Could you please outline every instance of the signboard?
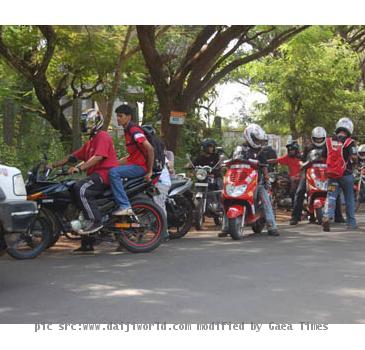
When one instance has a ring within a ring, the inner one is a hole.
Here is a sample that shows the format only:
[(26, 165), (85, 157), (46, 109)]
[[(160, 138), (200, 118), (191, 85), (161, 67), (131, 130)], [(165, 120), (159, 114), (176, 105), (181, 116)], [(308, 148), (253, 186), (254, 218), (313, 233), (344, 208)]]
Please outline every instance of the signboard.
[(171, 111), (170, 116), (170, 124), (179, 125), (183, 125), (185, 121), (186, 113), (187, 112)]

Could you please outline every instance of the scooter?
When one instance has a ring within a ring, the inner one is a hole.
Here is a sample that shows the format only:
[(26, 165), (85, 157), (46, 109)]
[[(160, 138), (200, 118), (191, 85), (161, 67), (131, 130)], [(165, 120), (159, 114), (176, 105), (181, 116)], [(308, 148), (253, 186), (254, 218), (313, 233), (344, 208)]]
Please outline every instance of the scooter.
[(307, 210), (312, 222), (322, 223), (323, 215), (323, 209), (326, 201), (327, 193), (327, 188), (328, 178), (326, 174), (327, 165), (321, 161), (320, 156), (317, 150), (312, 150), (308, 156), (308, 161), (303, 164), (303, 166), (306, 170), (307, 198)]
[(232, 158), (224, 162), (227, 170), (224, 176), (223, 194), (222, 199), (225, 214), (228, 221), (228, 232), (231, 236), (233, 240), (239, 240), (243, 238), (245, 225), (250, 225), (254, 233), (261, 233), (264, 227), (266, 222), (262, 203), (259, 200), (256, 195), (259, 182), (259, 176), (258, 169), (259, 165), (257, 160), (250, 159), (246, 160), (240, 156), (242, 147), (237, 146)]
[(9, 167), (4, 165), (0, 165), (0, 254), (8, 253), (12, 257), (18, 259), (29, 259), (34, 258), (39, 255), (47, 244), (49, 232), (42, 232), (39, 228), (38, 224), (35, 220), (38, 212), (36, 203), (31, 201), (27, 201), (25, 185), (20, 170), (14, 167)]

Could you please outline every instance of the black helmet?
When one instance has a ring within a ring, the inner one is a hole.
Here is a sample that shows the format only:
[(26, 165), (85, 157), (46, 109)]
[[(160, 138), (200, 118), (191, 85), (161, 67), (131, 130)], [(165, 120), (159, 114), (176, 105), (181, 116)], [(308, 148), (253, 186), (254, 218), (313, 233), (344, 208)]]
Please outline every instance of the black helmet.
[(213, 146), (215, 151), (215, 149), (217, 145), (216, 141), (213, 139), (207, 138), (203, 140), (201, 144), (201, 147), (203, 151), (206, 151), (209, 146)]
[(151, 135), (155, 135), (156, 133), (156, 132), (152, 125), (148, 124), (144, 125), (142, 125), (141, 128), (146, 132)]
[(288, 152), (292, 150), (298, 151), (299, 153), (300, 147), (297, 141), (295, 140), (292, 141), (285, 145), (287, 146), (286, 147)]

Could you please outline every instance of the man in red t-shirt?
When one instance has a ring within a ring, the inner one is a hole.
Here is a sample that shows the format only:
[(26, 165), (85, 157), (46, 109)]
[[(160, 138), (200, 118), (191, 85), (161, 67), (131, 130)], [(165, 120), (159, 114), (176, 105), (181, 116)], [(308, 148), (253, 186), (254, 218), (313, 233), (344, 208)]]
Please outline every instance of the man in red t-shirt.
[[(81, 131), (86, 134), (90, 135), (90, 139), (80, 148), (64, 159), (47, 166), (48, 168), (52, 168), (62, 166), (68, 162), (84, 161), (76, 167), (70, 167), (68, 171), (69, 174), (77, 173), (85, 170), (88, 176), (74, 184), (73, 189), (78, 206), (82, 210), (85, 217), (89, 222), (79, 233), (83, 235), (99, 231), (103, 226), (101, 223), (102, 215), (97, 206), (93, 200), (96, 195), (103, 192), (109, 184), (108, 172), (112, 168), (119, 165), (112, 138), (107, 132), (102, 130), (103, 123), (104, 119), (100, 112), (94, 109), (90, 109), (81, 115)], [(82, 245), (79, 251), (93, 251), (92, 244), (88, 241), (87, 237), (83, 236)]]
[(111, 188), (116, 202), (118, 206), (117, 210), (113, 212), (113, 215), (118, 216), (124, 216), (133, 215), (132, 208), (123, 186), (121, 178), (133, 178), (146, 175), (146, 179), (150, 180), (152, 174), (154, 159), (154, 149), (147, 139), (142, 128), (132, 121), (132, 116), (133, 112), (130, 106), (126, 105), (121, 105), (115, 109), (118, 124), (124, 127), (125, 142), (129, 155), (120, 159), (119, 162), (120, 166), (114, 168), (109, 171), (109, 176)]
[(290, 191), (293, 204), (294, 202), (294, 197), (299, 183), (300, 177), (301, 168), (300, 149), (299, 144), (295, 141), (289, 142), (286, 146), (287, 150), (287, 154), (277, 159), (276, 162), (282, 165), (286, 165), (288, 167), (290, 180)]

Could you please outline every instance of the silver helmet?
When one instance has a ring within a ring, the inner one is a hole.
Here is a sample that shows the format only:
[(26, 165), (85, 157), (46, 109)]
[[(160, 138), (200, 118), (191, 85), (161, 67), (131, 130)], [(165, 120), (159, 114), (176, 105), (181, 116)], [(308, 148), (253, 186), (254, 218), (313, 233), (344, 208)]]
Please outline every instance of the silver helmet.
[(95, 109), (89, 109), (85, 111), (81, 114), (80, 123), (81, 129), (81, 133), (82, 132), (86, 134), (92, 134), (96, 132), (102, 128), (103, 127), (104, 119), (100, 111), (99, 111)]
[(345, 131), (348, 135), (349, 136), (351, 136), (353, 132), (354, 128), (353, 123), (351, 120), (351, 119), (345, 117), (338, 120), (338, 122), (336, 124), (336, 128), (335, 132), (336, 134), (341, 131)]
[(315, 146), (320, 147), (324, 145), (327, 134), (326, 130), (322, 127), (318, 126), (320, 127), (315, 127), (312, 131), (311, 138), (312, 142)]
[(359, 159), (364, 160), (365, 160), (365, 144), (363, 144), (359, 146), (357, 150), (357, 154)]
[(261, 147), (265, 144), (267, 137), (266, 139), (266, 134), (264, 130), (257, 124), (252, 123), (248, 125), (245, 129), (243, 133), (244, 138), (251, 147), (256, 149)]

